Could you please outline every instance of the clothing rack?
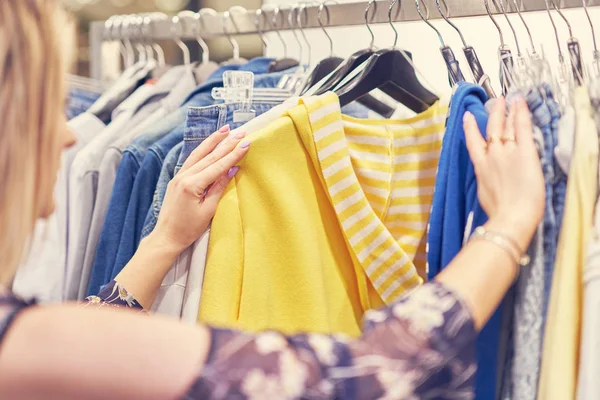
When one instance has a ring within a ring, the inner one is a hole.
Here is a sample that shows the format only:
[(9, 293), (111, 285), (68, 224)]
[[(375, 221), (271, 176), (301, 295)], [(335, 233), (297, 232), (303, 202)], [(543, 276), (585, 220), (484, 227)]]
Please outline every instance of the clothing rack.
[[(327, 1), (323, 7), (319, 18), (319, 5), (300, 4), (295, 7), (278, 9), (274, 6), (264, 6), (262, 10), (246, 10), (238, 6), (225, 13), (204, 14), (200, 21), (181, 17), (176, 28), (173, 20), (165, 15), (163, 19), (154, 19), (147, 25), (137, 29), (136, 35), (142, 32), (144, 37), (153, 40), (171, 40), (177, 38), (185, 40), (193, 40), (199, 35), (204, 39), (235, 35), (259, 34), (301, 28), (297, 25), (291, 27), (287, 20), (298, 21), (298, 14), (301, 13), (300, 21), (302, 29), (363, 25), (367, 17), (370, 24), (389, 23), (389, 17), (394, 22), (422, 20), (415, 5), (415, 0), (398, 1), (390, 11), (390, 1), (374, 1), (369, 9), (369, 1), (339, 4)], [(102, 42), (109, 40), (106, 21), (95, 21), (90, 26), (90, 70), (92, 78), (100, 79), (102, 75)], [(451, 18), (471, 17), (487, 15), (484, 0), (447, 0)], [(521, 0), (521, 12), (547, 11), (547, 0)], [(442, 19), (434, 0), (421, 0), (422, 13), (426, 16), (423, 1), (427, 2), (430, 19)], [(584, 0), (554, 0), (562, 9), (582, 7)], [(587, 7), (600, 6), (600, 0), (587, 0)], [(507, 12), (515, 14), (511, 1), (507, 1)], [(134, 41), (135, 34), (130, 32), (122, 37)], [(500, 10), (492, 9), (492, 14), (500, 14)], [(289, 19), (290, 12), (298, 13)], [(275, 22), (274, 14), (279, 11)], [(397, 3), (401, 3), (399, 12)]]

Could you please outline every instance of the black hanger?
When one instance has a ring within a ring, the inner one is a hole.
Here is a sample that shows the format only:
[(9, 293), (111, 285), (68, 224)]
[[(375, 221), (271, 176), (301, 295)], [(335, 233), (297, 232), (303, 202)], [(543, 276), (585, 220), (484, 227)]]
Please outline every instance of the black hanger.
[(495, 98), (496, 96), (491, 84), (490, 78), (485, 73), (474, 48), (466, 43), (466, 41), (462, 33), (459, 29), (449, 18), (449, 9), (445, 0), (441, 0), (443, 3), (447, 13), (442, 12), (440, 1), (436, 0), (436, 5), (439, 12), (443, 19), (452, 27), (457, 31), (463, 44), (463, 52), (475, 79), (475, 83), (483, 87), (488, 97)]
[(394, 48), (380, 50), (374, 53), (366, 62), (366, 66), (358, 76), (337, 91), (342, 106), (358, 99), (375, 89), (379, 89), (415, 112), (423, 112), (437, 101), (438, 97), (423, 86), (416, 76), (416, 72), (412, 64), (412, 55), (408, 53), (403, 54), (400, 50), (396, 49), (398, 34), (393, 26), (391, 13), (398, 0), (392, 0), (388, 13), (389, 22), (395, 34)]
[[(441, 53), (447, 68), (450, 86), (454, 86), (456, 84), (465, 80), (464, 76), (460, 68), (460, 64), (456, 58), (452, 49), (446, 45), (440, 32), (429, 20), (429, 10), (426, 3), (421, 0), (415, 0), (416, 9), (420, 17), (430, 28), (434, 30), (437, 35), (441, 45), (440, 50)], [(426, 13), (425, 17), (421, 10), (421, 1)]]

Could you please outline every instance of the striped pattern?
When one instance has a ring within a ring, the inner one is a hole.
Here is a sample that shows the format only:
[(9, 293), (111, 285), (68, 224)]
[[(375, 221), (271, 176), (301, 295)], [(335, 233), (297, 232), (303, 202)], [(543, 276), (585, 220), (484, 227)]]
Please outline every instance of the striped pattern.
[(423, 282), (419, 274), (425, 275), (425, 236), (432, 200), (437, 167), (448, 106), (439, 102), (424, 113), (404, 121), (362, 121), (342, 116), (337, 96), (331, 92), (322, 96), (302, 99), (308, 110), (309, 118), (322, 173), (331, 200), (347, 240), (370, 280), (384, 301), (389, 304), (399, 297), (404, 291), (411, 290)]

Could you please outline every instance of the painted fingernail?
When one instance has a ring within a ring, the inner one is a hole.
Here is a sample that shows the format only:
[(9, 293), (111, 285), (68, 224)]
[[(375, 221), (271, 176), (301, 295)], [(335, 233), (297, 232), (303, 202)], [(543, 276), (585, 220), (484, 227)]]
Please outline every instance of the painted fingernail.
[(220, 134), (221, 133), (224, 133), (229, 132), (230, 128), (229, 124), (226, 125), (219, 129)]
[(237, 173), (239, 171), (239, 167), (238, 166), (234, 166), (228, 171), (227, 175), (229, 179), (233, 178)]
[(246, 132), (241, 132), (235, 135), (235, 139), (242, 139), (246, 136)]
[(239, 147), (243, 149), (247, 149), (250, 145), (252, 143), (248, 140), (244, 140), (246, 141), (241, 142), (239, 146)]

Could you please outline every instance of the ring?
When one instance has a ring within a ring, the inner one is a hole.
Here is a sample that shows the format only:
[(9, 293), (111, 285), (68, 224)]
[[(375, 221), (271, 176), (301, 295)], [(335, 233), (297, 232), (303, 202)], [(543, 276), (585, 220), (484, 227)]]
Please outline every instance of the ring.
[(487, 139), (488, 146), (490, 144), (498, 143), (500, 143), (502, 142), (501, 138), (500, 138), (496, 136), (489, 136)]
[(504, 135), (506, 136), (502, 136), (501, 139), (502, 143), (511, 142), (516, 142), (516, 137), (513, 135)]

